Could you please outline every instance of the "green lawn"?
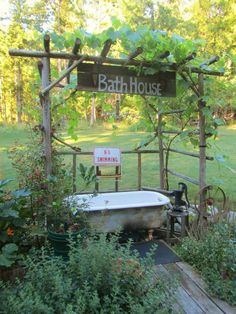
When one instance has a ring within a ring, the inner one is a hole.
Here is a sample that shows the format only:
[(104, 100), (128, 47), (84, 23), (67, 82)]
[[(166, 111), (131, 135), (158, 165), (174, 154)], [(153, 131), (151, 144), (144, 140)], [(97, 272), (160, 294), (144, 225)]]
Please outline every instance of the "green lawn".
[[(207, 182), (210, 184), (220, 185), (226, 193), (231, 203), (234, 203), (234, 209), (236, 206), (236, 191), (235, 187), (236, 177), (236, 147), (234, 143), (236, 142), (236, 125), (232, 126), (222, 127), (219, 131), (219, 135), (216, 141), (210, 139), (208, 142), (211, 146), (208, 150), (207, 154), (215, 157), (220, 161), (215, 160), (207, 162)], [(149, 134), (142, 132), (130, 132), (127, 128), (121, 127), (114, 129), (108, 125), (106, 127), (98, 126), (95, 128), (88, 128), (84, 127), (78, 130), (78, 140), (75, 142), (65, 135), (64, 137), (69, 143), (80, 146), (83, 151), (92, 151), (95, 146), (103, 146), (118, 147), (124, 150), (133, 150), (137, 144)], [(7, 150), (17, 141), (24, 144), (30, 139), (31, 134), (29, 130), (23, 128), (9, 127), (0, 127), (0, 179), (8, 178), (12, 178), (16, 176), (7, 155)], [(122, 155), (122, 177), (119, 184), (120, 189), (135, 189), (137, 186), (137, 155)], [(142, 186), (148, 186), (155, 187), (159, 186), (159, 164), (157, 155), (147, 155), (142, 157)], [(198, 178), (198, 159), (174, 153), (170, 155), (169, 168), (175, 171), (179, 172), (191, 177)], [(190, 151), (194, 151), (191, 146), (183, 143), (177, 138), (173, 147)], [(112, 181), (103, 180), (101, 183), (101, 189), (113, 189), (114, 185)], [(169, 175), (170, 185), (170, 189), (176, 188), (178, 182), (183, 180)], [(81, 156), (77, 161), (88, 165), (92, 164), (92, 157)], [(197, 187), (188, 182), (189, 192), (192, 199), (197, 191)], [(66, 160), (71, 164), (71, 158), (67, 157)], [(153, 143), (149, 148), (157, 148)]]

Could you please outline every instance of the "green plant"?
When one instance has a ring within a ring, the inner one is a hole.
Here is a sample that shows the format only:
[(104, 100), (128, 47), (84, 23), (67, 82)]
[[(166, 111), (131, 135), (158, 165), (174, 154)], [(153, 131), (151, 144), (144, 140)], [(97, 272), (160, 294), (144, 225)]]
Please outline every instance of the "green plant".
[[(79, 230), (85, 233), (85, 230), (89, 228), (86, 217), (86, 213), (82, 210), (88, 207), (88, 200), (84, 200), (83, 202), (79, 204), (79, 210), (77, 202), (73, 203), (73, 198), (70, 197), (70, 195), (56, 195), (56, 197), (52, 198), (52, 202), (49, 210), (47, 214), (47, 218), (49, 229), (59, 233), (78, 232)], [(83, 186), (80, 192), (87, 188), (96, 181), (96, 177), (94, 167), (95, 166), (87, 167), (80, 163), (79, 166), (79, 175), (83, 181)]]
[(49, 230), (59, 233), (77, 232), (80, 230), (84, 230), (89, 228), (88, 226), (86, 214), (82, 209), (88, 206), (86, 202), (80, 205), (80, 210), (78, 210), (76, 206), (70, 201), (70, 196), (66, 199), (61, 199), (56, 202), (52, 202), (52, 207), (47, 216), (47, 222)]
[(1, 288), (0, 300), (2, 309), (5, 314), (23, 313), (81, 313), (79, 314), (96, 313), (113, 314), (124, 313), (140, 314), (146, 313), (157, 314), (174, 313), (172, 306), (174, 303), (174, 290), (173, 281), (171, 282), (167, 279), (162, 279), (158, 277), (154, 270), (152, 260), (150, 255), (145, 259), (140, 259), (137, 253), (131, 253), (130, 248), (130, 243), (125, 246), (120, 246), (118, 242), (118, 237), (114, 236), (108, 240), (104, 234), (100, 236), (95, 236), (87, 240), (87, 245), (80, 246), (72, 242), (68, 263), (63, 263), (60, 259), (50, 256), (43, 248), (40, 257), (36, 256), (27, 259), (27, 272), (24, 281), (13, 286), (4, 284)]
[(236, 223), (228, 224), (222, 222), (214, 225), (208, 230), (203, 238), (199, 240), (192, 238), (186, 238), (177, 249), (178, 252), (185, 261), (194, 266), (200, 271), (207, 282), (209, 290), (215, 295), (232, 304), (236, 305), (236, 291), (235, 287), (236, 279)]
[(72, 186), (70, 172), (67, 168), (62, 158), (56, 154), (56, 149), (53, 145), (53, 164), (52, 175), (46, 177), (45, 173), (44, 156), (44, 152), (41, 138), (36, 134), (26, 146), (14, 146), (10, 151), (10, 156), (14, 168), (16, 169), (18, 177), (19, 185), (28, 188), (31, 192), (31, 196), (29, 204), (33, 213), (34, 223), (34, 233), (38, 235), (44, 235), (45, 218), (63, 198), (65, 196), (69, 194)]
[(13, 191), (9, 191), (5, 189), (6, 185), (10, 183), (13, 180), (4, 180), (0, 182), (0, 266), (9, 267), (13, 265), (20, 257), (19, 253), (23, 250), (24, 246), (28, 244), (28, 231), (27, 224), (30, 217), (31, 213), (27, 205), (27, 199), (30, 195), (30, 192), (25, 189), (17, 190)]
[(83, 187), (81, 188), (81, 192), (87, 188), (92, 184), (96, 182), (97, 178), (96, 179), (95, 168), (94, 166), (87, 167), (82, 163), (80, 163), (78, 168), (79, 172), (79, 177), (82, 179), (83, 183)]

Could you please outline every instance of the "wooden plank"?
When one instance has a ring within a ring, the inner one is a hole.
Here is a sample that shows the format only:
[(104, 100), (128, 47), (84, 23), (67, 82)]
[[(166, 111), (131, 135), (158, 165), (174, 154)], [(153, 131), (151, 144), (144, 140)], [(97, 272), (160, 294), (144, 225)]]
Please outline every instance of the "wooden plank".
[(112, 74), (108, 73), (103, 70), (103, 71), (97, 74), (93, 74), (90, 72), (86, 73), (82, 73), (78, 72), (77, 83), (78, 81), (77, 90), (95, 92), (111, 93), (122, 94), (132, 94), (153, 96), (164, 97), (176, 97), (176, 87), (175, 72), (166, 72), (167, 76), (164, 74), (165, 72), (160, 73), (154, 76), (150, 75), (144, 76), (137, 76), (137, 73), (133, 76), (125, 75), (120, 75)]
[(199, 181), (193, 178), (191, 178), (182, 174), (176, 172), (169, 169), (166, 169), (167, 172), (172, 174), (173, 175), (181, 178), (193, 184), (198, 185), (199, 185)]
[[(172, 134), (176, 135), (175, 134), (179, 135), (183, 133), (185, 131), (171, 130), (163, 130), (162, 133), (165, 134)], [(193, 131), (189, 131), (188, 134), (191, 135), (199, 135), (199, 130), (195, 130)]]
[(155, 96), (165, 96), (174, 97), (176, 94), (176, 72), (163, 72), (161, 71), (157, 74), (153, 75), (137, 74), (137, 72), (126, 67), (97, 64), (85, 63), (80, 65), (77, 67), (78, 73), (78, 90), (94, 91), (114, 93), (125, 93)]
[[(130, 151), (128, 150), (124, 150), (126, 151), (121, 151), (122, 154), (140, 154), (138, 153), (145, 154), (155, 154), (159, 153), (159, 150), (134, 150)], [(93, 152), (86, 151), (78, 152), (65, 151), (61, 151), (61, 152), (56, 153), (56, 155), (74, 155), (72, 154), (81, 155), (93, 155)]]
[[(185, 155), (197, 158), (200, 158), (200, 155), (195, 153), (183, 151), (183, 150), (174, 149), (168, 148), (169, 151)], [(214, 157), (206, 156), (206, 160), (212, 160), (210, 161), (214, 160)], [(167, 150), (166, 148), (165, 150)]]
[[(192, 298), (188, 293), (182, 286), (181, 284), (177, 287), (176, 292), (176, 304), (173, 305), (173, 307), (176, 312), (177, 309), (177, 313), (181, 313), (183, 312), (187, 314), (203, 314), (204, 312)], [(162, 265), (156, 265), (155, 269), (158, 275), (162, 277), (166, 276), (172, 280), (173, 280), (173, 275)]]
[[(138, 76), (138, 75), (136, 71), (129, 68), (131, 67), (126, 66), (110, 65), (106, 65), (99, 63), (83, 63), (79, 65), (77, 69), (79, 73), (90, 73), (94, 74), (103, 73), (116, 75), (133, 76)], [(173, 72), (164, 72), (160, 71), (158, 75), (149, 75), (147, 76), (153, 77), (166, 78), (171, 79), (175, 78), (175, 73)], [(139, 76), (143, 76), (145, 74), (140, 74)]]
[(208, 296), (225, 314), (235, 314), (236, 312), (236, 306), (232, 306), (223, 301), (209, 295), (207, 291), (207, 286), (203, 279), (201, 277), (189, 264), (182, 262), (177, 262), (176, 265), (187, 275), (202, 289), (204, 293), (208, 295)]
[(167, 196), (173, 196), (173, 192), (171, 191), (169, 191), (164, 189), (158, 188), (148, 187), (144, 186), (143, 188), (142, 186), (142, 190), (151, 191), (153, 191), (161, 193)]
[(202, 309), (207, 313), (222, 314), (223, 314), (223, 312), (209, 297), (204, 291), (200, 289), (198, 285), (196, 285), (194, 281), (186, 274), (185, 275), (184, 271), (175, 264), (168, 264), (163, 266), (171, 273), (169, 274), (177, 275), (181, 283), (181, 284), (185, 289)]

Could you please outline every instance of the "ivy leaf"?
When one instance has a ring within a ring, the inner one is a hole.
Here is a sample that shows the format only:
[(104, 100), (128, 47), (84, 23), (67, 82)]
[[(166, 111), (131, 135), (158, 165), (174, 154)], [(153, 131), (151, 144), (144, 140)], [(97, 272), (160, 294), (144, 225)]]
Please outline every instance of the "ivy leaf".
[(14, 243), (10, 243), (5, 245), (2, 247), (2, 253), (7, 256), (11, 256), (10, 255), (17, 252), (18, 250), (18, 246)]
[(57, 177), (53, 175), (48, 175), (47, 177), (47, 181), (50, 183), (54, 183), (58, 181)]
[(204, 39), (195, 39), (193, 42), (197, 45), (202, 46), (207, 44), (207, 41)]
[(224, 68), (220, 68), (217, 70), (221, 73), (225, 73), (225, 69)]
[(69, 83), (71, 84), (67, 84), (64, 88), (64, 90), (73, 89), (75, 89), (77, 85), (76, 83)]
[(212, 113), (209, 107), (205, 107), (202, 109), (204, 116), (209, 117), (213, 116), (212, 115)]
[(221, 126), (226, 124), (225, 123), (224, 120), (219, 118), (215, 118), (214, 120), (214, 124), (217, 126)]
[(190, 138), (190, 141), (193, 146), (196, 147), (199, 145), (199, 140), (194, 138)]
[(10, 182), (15, 180), (13, 179), (6, 179), (8, 180), (4, 180), (0, 181), (0, 188), (1, 188), (9, 183)]
[(159, 72), (159, 70), (154, 68), (146, 68), (145, 70), (144, 68), (144, 73), (147, 75), (151, 75), (155, 74)]
[(10, 267), (15, 261), (17, 257), (18, 246), (16, 244), (12, 243), (8, 244), (7, 244), (2, 247), (2, 254), (0, 254), (0, 265), (6, 267)]
[(15, 262), (9, 259), (5, 256), (2, 254), (0, 254), (0, 266), (7, 267), (9, 267)]
[(220, 162), (226, 162), (225, 157), (224, 155), (216, 155), (215, 157), (215, 161), (216, 160)]
[(122, 23), (118, 18), (113, 16), (114, 17), (111, 17), (112, 26), (116, 29), (119, 29), (117, 28), (121, 27)]
[(16, 198), (18, 199), (18, 198), (30, 196), (31, 194), (31, 192), (25, 189), (20, 189), (22, 190), (19, 190), (11, 192), (11, 195)]
[(15, 218), (19, 218), (19, 214), (18, 211), (10, 209), (7, 209), (0, 213), (0, 217), (5, 218), (10, 217)]
[(185, 41), (184, 38), (176, 34), (173, 34), (172, 37), (173, 40), (177, 42), (181, 42), (181, 43)]

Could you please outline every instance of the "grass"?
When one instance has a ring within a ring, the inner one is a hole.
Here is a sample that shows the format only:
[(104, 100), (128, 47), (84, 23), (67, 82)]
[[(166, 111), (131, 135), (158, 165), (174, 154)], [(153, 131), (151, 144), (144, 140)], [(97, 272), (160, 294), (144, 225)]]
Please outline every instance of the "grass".
[[(210, 148), (207, 149), (207, 154), (217, 158), (213, 161), (207, 161), (207, 183), (221, 186), (229, 199), (233, 207), (236, 208), (235, 180), (236, 178), (236, 147), (234, 144), (236, 141), (236, 125), (221, 127), (218, 138), (214, 141), (209, 139)], [(94, 128), (83, 127), (78, 130), (78, 141), (73, 141), (64, 134), (63, 136), (66, 141), (74, 145), (78, 145), (83, 151), (92, 151), (95, 146), (102, 146), (118, 147), (124, 150), (132, 150), (149, 134), (147, 133), (138, 131), (132, 132), (125, 127), (119, 126), (118, 128), (114, 128), (110, 125), (103, 126), (99, 125)], [(10, 127), (0, 127), (0, 179), (13, 178), (17, 175), (12, 168), (11, 163), (7, 155), (7, 150), (17, 141), (23, 144), (27, 143), (31, 135), (30, 131), (24, 128)], [(119, 185), (120, 189), (133, 189), (137, 188), (137, 155), (122, 155), (122, 177)], [(159, 164), (157, 154), (151, 155), (142, 155), (142, 186), (148, 186), (155, 187), (159, 186)], [(170, 153), (169, 168), (173, 170), (194, 178), (198, 178), (198, 159), (174, 153)], [(189, 151), (194, 151), (193, 147), (176, 138), (173, 147)], [(101, 189), (114, 189), (115, 183), (104, 179), (101, 183)], [(170, 189), (175, 189), (178, 182), (183, 180), (169, 175), (170, 185)], [(78, 163), (81, 162), (88, 166), (92, 164), (92, 157), (80, 156)], [(197, 192), (197, 187), (190, 183), (188, 184), (190, 197), (194, 200), (194, 196)], [(148, 146), (148, 149), (157, 149), (157, 143)], [(67, 157), (67, 162), (71, 164), (71, 158)]]

